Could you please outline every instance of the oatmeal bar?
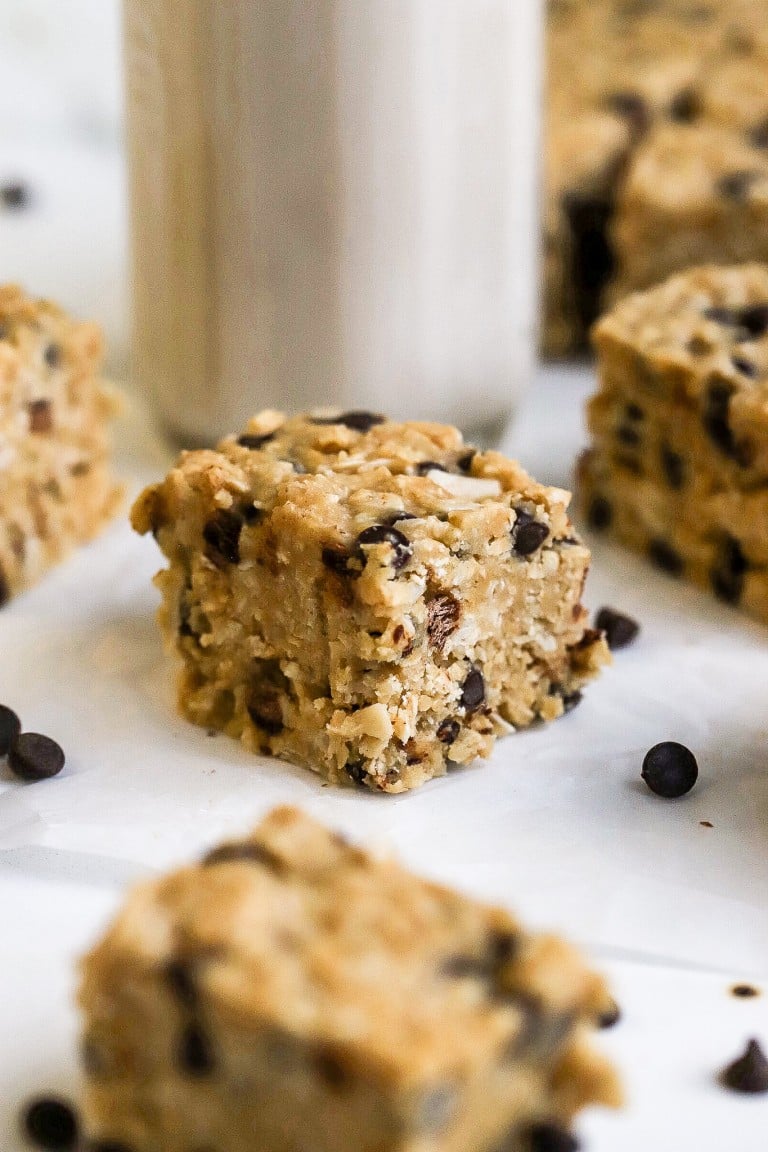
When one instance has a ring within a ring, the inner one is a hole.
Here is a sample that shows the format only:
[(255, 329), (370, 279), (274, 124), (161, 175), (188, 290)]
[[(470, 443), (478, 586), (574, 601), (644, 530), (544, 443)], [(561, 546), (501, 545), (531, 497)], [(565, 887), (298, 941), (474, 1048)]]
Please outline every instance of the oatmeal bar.
[(768, 622), (768, 266), (747, 265), (733, 268), (703, 267), (675, 277), (656, 289), (630, 296), (597, 325), (594, 336), (600, 375), (599, 391), (590, 402), (587, 416), (593, 444), (580, 464), (580, 498), (593, 528), (607, 530), (673, 575), (684, 576)]
[(580, 601), (590, 554), (575, 534), (567, 514), (570, 493), (537, 484), (517, 465), (495, 452), (476, 452), (452, 426), (392, 423), (366, 412), (286, 417), (269, 411), (254, 418), (243, 435), (224, 439), (215, 451), (185, 452), (167, 478), (141, 495), (132, 514), (138, 532), (153, 532), (171, 565), (156, 578), (163, 597), (161, 627), (183, 662), (179, 698), (189, 719), (241, 738), (248, 747), (301, 762), (335, 782), (398, 793), (490, 751), (497, 733), (558, 717), (579, 699), (580, 689), (609, 656), (601, 634), (588, 630)]
[(16, 286), (0, 287), (0, 604), (30, 585), (74, 547), (96, 535), (117, 508), (121, 493), (110, 472), (109, 424), (116, 410), (116, 399), (99, 378), (103, 345), (96, 325), (74, 322), (50, 301), (32, 299)]
[(249, 839), (215, 848), (201, 863), (136, 889), (105, 937), (85, 960), (80, 1000), (84, 1015), (85, 1129), (92, 1146), (136, 1152), (187, 1152), (208, 1147), (234, 1152), (443, 1152), (536, 1152), (570, 1146), (566, 1132), (575, 1114), (587, 1104), (617, 1105), (620, 1094), (613, 1071), (592, 1046), (590, 1031), (610, 1013), (611, 1000), (601, 979), (587, 970), (574, 950), (554, 937), (529, 935), (503, 910), (479, 904), (364, 852), (292, 808), (275, 809)]

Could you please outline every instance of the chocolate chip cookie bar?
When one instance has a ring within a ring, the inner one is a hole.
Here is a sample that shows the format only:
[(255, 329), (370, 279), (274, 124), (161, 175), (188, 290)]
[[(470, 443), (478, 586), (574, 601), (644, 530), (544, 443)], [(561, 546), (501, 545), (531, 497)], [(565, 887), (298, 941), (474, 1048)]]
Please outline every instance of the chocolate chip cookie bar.
[(297, 811), (284, 807), (273, 811), (251, 837), (213, 849), (201, 863), (138, 888), (84, 964), (80, 1001), (84, 1016), (84, 1127), (89, 1146), (132, 1152), (188, 1152), (192, 1149), (274, 1152), (536, 1152), (574, 1147), (567, 1132), (575, 1113), (588, 1104), (618, 1105), (621, 1095), (614, 1072), (592, 1045), (595, 1022), (610, 1015), (612, 1002), (601, 979), (589, 971), (572, 948), (554, 937), (528, 934), (503, 910), (480, 904), (408, 873), (390, 859), (377, 859)]
[(73, 548), (95, 536), (119, 506), (121, 491), (111, 475), (109, 427), (117, 408), (116, 397), (99, 378), (103, 342), (95, 325), (73, 321), (51, 302), (31, 298), (16, 286), (0, 287), (0, 604), (29, 586)]
[(596, 326), (594, 336), (600, 375), (599, 391), (590, 402), (587, 416), (593, 444), (580, 464), (580, 498), (592, 528), (608, 531), (648, 557), (665, 572), (687, 578), (768, 622), (768, 267), (762, 264), (731, 267), (704, 267), (676, 276), (654, 290), (629, 296)]
[(171, 565), (156, 578), (163, 597), (161, 627), (182, 661), (179, 702), (191, 721), (240, 737), (248, 747), (303, 763), (334, 782), (399, 793), (491, 751), (496, 734), (560, 716), (580, 699), (580, 690), (609, 656), (602, 635), (586, 628), (586, 610), (579, 604), (590, 556), (568, 519), (569, 492), (539, 485), (501, 454), (470, 449), (455, 428), (434, 424), (396, 424), (364, 411), (288, 418), (268, 411), (253, 419), (244, 434), (224, 439), (215, 451), (186, 452), (165, 480), (143, 493), (132, 511), (136, 530), (153, 533)]

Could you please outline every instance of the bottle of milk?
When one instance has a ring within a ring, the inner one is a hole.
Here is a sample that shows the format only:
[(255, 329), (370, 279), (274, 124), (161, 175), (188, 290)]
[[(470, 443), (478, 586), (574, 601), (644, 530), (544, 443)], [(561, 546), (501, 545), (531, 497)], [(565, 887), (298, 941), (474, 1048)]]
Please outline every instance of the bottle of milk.
[(260, 409), (365, 408), (400, 418), (448, 421), (489, 440), (503, 425), (531, 372), (535, 340), (541, 0), (131, 0), (125, 0), (125, 24), (132, 249), (134, 374), (152, 395), (166, 429), (185, 444), (210, 443)]

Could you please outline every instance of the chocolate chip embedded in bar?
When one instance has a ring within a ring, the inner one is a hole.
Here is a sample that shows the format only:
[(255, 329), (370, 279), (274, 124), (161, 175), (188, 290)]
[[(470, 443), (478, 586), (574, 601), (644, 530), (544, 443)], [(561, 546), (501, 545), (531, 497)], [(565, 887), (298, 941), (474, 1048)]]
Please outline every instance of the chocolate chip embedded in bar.
[[(598, 356), (599, 388), (588, 404), (588, 421), (592, 442), (580, 465), (580, 499), (589, 527), (613, 535), (642, 554), (664, 572), (696, 582), (727, 604), (741, 607), (761, 619), (768, 620), (768, 267), (761, 265), (726, 267), (705, 266), (674, 277), (655, 289), (630, 296), (599, 322), (593, 335)], [(624, 431), (630, 405), (642, 412), (642, 436), (634, 450), (630, 468)]]
[(154, 1152), (161, 1148), (216, 1148), (236, 1152), (402, 1152), (419, 1147), (438, 1152), (513, 1152), (576, 1147), (570, 1130), (578, 1110), (591, 1104), (616, 1105), (621, 1097), (614, 1072), (593, 1046), (592, 1033), (613, 1002), (602, 980), (589, 970), (575, 950), (558, 939), (527, 933), (506, 911), (479, 903), (408, 873), (393, 861), (372, 856), (296, 811), (275, 810), (248, 839), (215, 847), (202, 863), (138, 887), (84, 964), (80, 998), (84, 1024), (84, 1146)]
[(568, 519), (569, 492), (536, 484), (518, 465), (496, 453), (468, 449), (457, 429), (437, 424), (396, 424), (364, 412), (289, 418), (269, 411), (254, 418), (242, 434), (225, 439), (215, 451), (186, 453), (167, 478), (140, 496), (132, 515), (138, 531), (154, 533), (171, 566), (157, 578), (165, 600), (161, 620), (185, 663), (179, 700), (188, 717), (209, 729), (223, 729), (254, 749), (306, 764), (335, 783), (393, 793), (404, 791), (490, 752), (497, 734), (560, 716), (609, 655), (600, 634), (585, 634), (586, 612), (579, 602), (590, 558)]

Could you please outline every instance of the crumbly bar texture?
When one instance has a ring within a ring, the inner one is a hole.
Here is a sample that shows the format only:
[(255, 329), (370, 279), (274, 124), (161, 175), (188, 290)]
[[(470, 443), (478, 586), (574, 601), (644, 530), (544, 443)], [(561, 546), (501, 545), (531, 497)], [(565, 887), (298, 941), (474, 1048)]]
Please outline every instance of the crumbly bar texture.
[(587, 350), (589, 327), (613, 302), (632, 291), (647, 288), (674, 273), (704, 262), (727, 263), (768, 260), (768, 23), (763, 3), (748, 0), (548, 0), (548, 88), (544, 287), (545, 306), (544, 345), (550, 355), (567, 355)]
[(284, 807), (273, 811), (249, 839), (215, 848), (201, 863), (136, 889), (105, 937), (85, 960), (80, 996), (84, 1019), (84, 1124), (91, 1145), (130, 1152), (188, 1152), (200, 1148), (253, 1152), (535, 1152), (571, 1146), (566, 1133), (576, 1112), (588, 1104), (618, 1105), (621, 1093), (612, 1069), (594, 1047), (591, 1034), (599, 1020), (610, 1016), (612, 1003), (602, 979), (590, 972), (575, 951), (557, 938), (525, 933), (506, 911), (477, 903), (406, 872), (390, 859), (377, 859), (295, 810)]
[(99, 378), (102, 356), (102, 338), (95, 324), (74, 322), (51, 302), (30, 298), (17, 286), (0, 287), (0, 604), (34, 583), (74, 547), (92, 538), (119, 507), (122, 491), (111, 476), (109, 426), (117, 410), (117, 396)]
[(557, 717), (579, 700), (581, 689), (608, 657), (602, 634), (586, 629), (586, 610), (579, 604), (590, 556), (568, 519), (569, 492), (536, 484), (518, 465), (495, 452), (476, 452), (452, 426), (392, 423), (368, 412), (286, 418), (267, 411), (254, 418), (243, 435), (222, 440), (217, 449), (184, 453), (167, 478), (141, 495), (132, 512), (137, 531), (154, 533), (171, 566), (156, 577), (163, 596), (160, 625), (182, 662), (179, 698), (184, 713), (197, 724), (224, 730), (251, 748), (303, 763), (334, 782), (399, 793), (491, 751), (496, 734)]
[(597, 325), (594, 335), (600, 376), (599, 389), (587, 408), (592, 444), (580, 463), (580, 499), (591, 527), (613, 534), (673, 575), (685, 577), (768, 623), (768, 266), (747, 265), (729, 268), (707, 266), (678, 275), (654, 290), (629, 296)]

